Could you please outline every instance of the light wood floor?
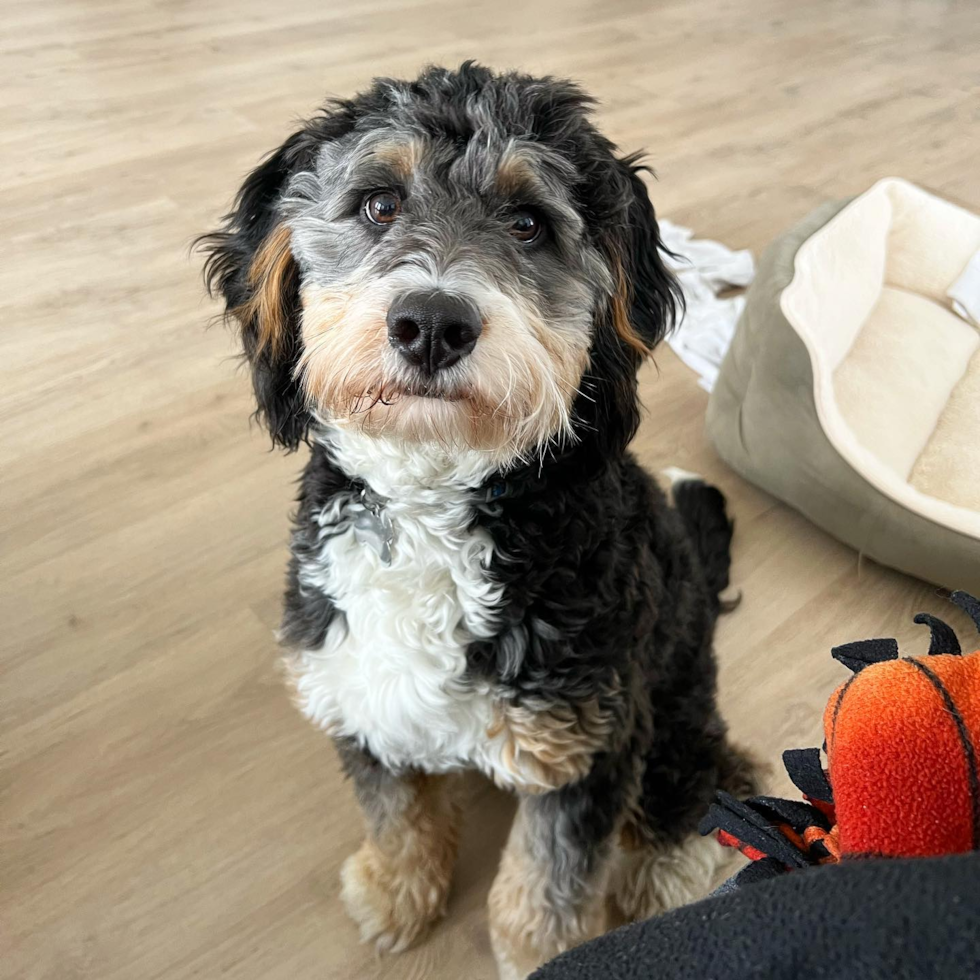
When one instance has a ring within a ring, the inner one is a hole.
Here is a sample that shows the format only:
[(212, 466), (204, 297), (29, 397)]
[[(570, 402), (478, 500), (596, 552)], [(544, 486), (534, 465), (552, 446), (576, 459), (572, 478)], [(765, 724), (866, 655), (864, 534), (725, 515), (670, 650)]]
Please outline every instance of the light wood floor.
[[(624, 148), (647, 147), (661, 178), (653, 193), (661, 213), (708, 236), (756, 250), (823, 200), (859, 191), (884, 174), (898, 174), (980, 209), (980, 19), (975, 0), (701, 0), (570, 2), (397, 0), (269, 2), (262, 0), (5, 0), (0, 13), (0, 237), (2, 512), (2, 830), (0, 975), (4, 978), (118, 979), (492, 978), (483, 906), (509, 812), (508, 800), (476, 783), (451, 913), (426, 946), (398, 960), (380, 961), (360, 946), (337, 901), (337, 868), (360, 837), (359, 817), (327, 743), (292, 710), (277, 675), (273, 640), (285, 559), (286, 519), (301, 458), (269, 454), (264, 434), (248, 427), (249, 393), (224, 332), (202, 328), (215, 309), (204, 299), (188, 243), (226, 208), (239, 177), (327, 92), (350, 93), (376, 73), (411, 74), (424, 62), (480, 61), (576, 76), (603, 100), (602, 124)], [(926, 586), (866, 563), (727, 471), (702, 438), (705, 393), (666, 349), (643, 377), (648, 413), (637, 447), (649, 465), (675, 464), (707, 474), (729, 493), (738, 519), (734, 574), (746, 601), (719, 631), (723, 703), (737, 736), (773, 762), (784, 747), (819, 744), (819, 710), (844, 672), (827, 653), (833, 643), (880, 633), (922, 643), (911, 614), (943, 607)]]

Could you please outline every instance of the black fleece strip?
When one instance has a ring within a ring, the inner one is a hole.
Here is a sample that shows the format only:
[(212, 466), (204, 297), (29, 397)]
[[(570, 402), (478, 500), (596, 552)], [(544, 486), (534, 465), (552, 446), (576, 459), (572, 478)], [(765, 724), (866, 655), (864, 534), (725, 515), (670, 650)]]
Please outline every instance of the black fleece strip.
[(943, 621), (927, 613), (919, 613), (914, 618), (914, 623), (922, 625), (928, 625), (931, 631), (931, 637), (929, 651), (930, 655), (944, 654), (959, 655), (962, 651), (955, 631)]
[(815, 748), (793, 749), (784, 751), (782, 759), (787, 772), (794, 785), (810, 799), (833, 804), (833, 795), (831, 786), (827, 776), (823, 769), (819, 750)]
[(899, 649), (897, 641), (893, 638), (875, 638), (850, 642), (834, 647), (831, 652), (832, 657), (842, 663), (854, 672), (858, 672), (870, 665), (885, 661), (898, 659)]
[(925, 675), (942, 698), (945, 706), (955, 721), (968, 771), (968, 776), (971, 796), (972, 818), (972, 846), (974, 850), (980, 848), (980, 774), (978, 774), (976, 752), (963, 718), (951, 696), (939, 677), (924, 664), (913, 658), (903, 658)]
[(951, 601), (969, 615), (980, 632), (980, 600), (970, 594), (960, 591), (955, 591), (949, 597)]
[(787, 867), (804, 868), (810, 864), (809, 859), (760, 813), (753, 809), (750, 803), (738, 801), (723, 791), (717, 793), (717, 802), (713, 803), (698, 828), (703, 837), (715, 830), (721, 830), (736, 838), (740, 843), (750, 845), (768, 856), (776, 858)]
[(810, 827), (817, 826), (828, 832), (831, 828), (829, 820), (821, 811), (809, 804), (801, 801), (762, 796), (753, 798), (750, 802), (751, 806), (771, 823), (784, 823), (790, 826), (793, 831), (801, 835)]

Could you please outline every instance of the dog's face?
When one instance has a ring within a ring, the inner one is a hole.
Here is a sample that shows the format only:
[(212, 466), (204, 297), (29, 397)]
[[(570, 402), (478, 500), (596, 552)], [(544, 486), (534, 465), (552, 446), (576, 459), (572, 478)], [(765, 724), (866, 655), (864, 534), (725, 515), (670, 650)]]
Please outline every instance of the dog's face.
[(661, 263), (656, 223), (642, 183), (629, 160), (620, 161), (587, 119), (588, 99), (569, 83), (492, 73), (468, 64), (455, 73), (433, 68), (413, 83), (383, 80), (353, 101), (335, 104), (300, 130), (247, 179), (224, 231), (209, 237), (209, 283), (219, 286), (242, 328), (260, 406), (278, 442), (294, 447), (311, 423), (351, 427), (396, 439), (485, 451), (501, 467), (610, 424), (633, 433), (636, 360), (659, 340), (674, 310), (674, 284)]
[(290, 180), (282, 206), (301, 280), (302, 350), (299, 365), (303, 386), (317, 412), (333, 422), (416, 441), (437, 441), (512, 455), (543, 445), (553, 436), (571, 435), (570, 407), (586, 365), (594, 308), (613, 289), (608, 266), (582, 232), (584, 223), (563, 183), (573, 177), (565, 157), (489, 122), (462, 144), (430, 132), (413, 132), (402, 112), (388, 112), (364, 132), (356, 131), (319, 149), (314, 166)]

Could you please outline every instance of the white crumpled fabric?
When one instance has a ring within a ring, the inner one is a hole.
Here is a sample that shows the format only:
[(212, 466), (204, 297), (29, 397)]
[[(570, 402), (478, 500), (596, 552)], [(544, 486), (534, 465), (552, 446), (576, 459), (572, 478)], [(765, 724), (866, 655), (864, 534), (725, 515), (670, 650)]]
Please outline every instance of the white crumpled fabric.
[(721, 364), (734, 335), (736, 324), (745, 304), (744, 294), (720, 299), (719, 293), (732, 287), (746, 287), (752, 282), (755, 272), (753, 257), (748, 250), (733, 251), (718, 242), (692, 238), (693, 231), (662, 219), (659, 223), (662, 240), (666, 248), (680, 256), (677, 260), (665, 255), (665, 262), (678, 278), (686, 300), (686, 314), (667, 340), (669, 345), (684, 362), (699, 374), (701, 386), (711, 392)]

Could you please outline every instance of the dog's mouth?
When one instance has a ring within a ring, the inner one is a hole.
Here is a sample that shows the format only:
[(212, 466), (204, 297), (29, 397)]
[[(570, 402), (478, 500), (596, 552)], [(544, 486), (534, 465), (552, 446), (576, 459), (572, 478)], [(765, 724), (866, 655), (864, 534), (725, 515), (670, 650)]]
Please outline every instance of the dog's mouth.
[(403, 395), (410, 397), (417, 397), (431, 399), (436, 399), (451, 402), (459, 401), (465, 398), (465, 393), (459, 390), (447, 390), (437, 385), (429, 384), (420, 384), (416, 385), (408, 386), (404, 389)]
[(377, 396), (377, 400), (384, 404), (393, 404), (398, 401), (409, 398), (420, 398), (451, 403), (463, 401), (470, 397), (470, 392), (458, 386), (450, 386), (435, 380), (428, 381), (420, 379), (407, 383), (401, 383), (392, 387), (385, 386), (384, 390)]
[(428, 380), (422, 379), (416, 379), (409, 383), (399, 385), (393, 393), (397, 397), (406, 397), (432, 399), (450, 402), (463, 401), (467, 396), (467, 392), (458, 386), (445, 384), (437, 379)]

